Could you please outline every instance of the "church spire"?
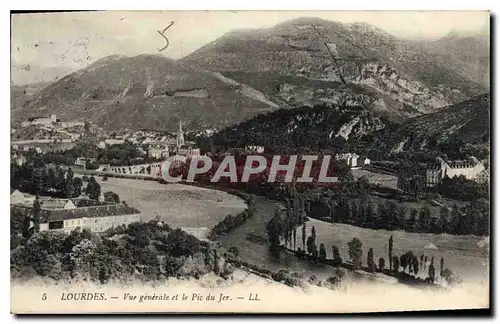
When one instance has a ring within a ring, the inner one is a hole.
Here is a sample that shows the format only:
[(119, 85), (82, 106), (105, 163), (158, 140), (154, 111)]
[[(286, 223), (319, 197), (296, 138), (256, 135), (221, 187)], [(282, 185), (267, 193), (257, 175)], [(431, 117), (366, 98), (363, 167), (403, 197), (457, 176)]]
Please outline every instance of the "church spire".
[(185, 144), (184, 141), (184, 139), (182, 127), (182, 121), (179, 121), (179, 127), (177, 135), (177, 147), (179, 148)]

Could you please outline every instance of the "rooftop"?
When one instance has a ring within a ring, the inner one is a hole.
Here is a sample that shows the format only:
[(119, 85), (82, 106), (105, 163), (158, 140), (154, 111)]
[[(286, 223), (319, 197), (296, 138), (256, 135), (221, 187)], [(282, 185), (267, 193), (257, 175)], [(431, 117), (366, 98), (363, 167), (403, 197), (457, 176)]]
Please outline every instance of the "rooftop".
[(56, 221), (72, 219), (83, 218), (92, 218), (112, 216), (123, 215), (131, 215), (141, 213), (137, 209), (127, 206), (123, 204), (117, 204), (111, 205), (106, 205), (100, 206), (82, 207), (78, 208), (69, 210), (42, 210), (42, 216), (49, 221)]

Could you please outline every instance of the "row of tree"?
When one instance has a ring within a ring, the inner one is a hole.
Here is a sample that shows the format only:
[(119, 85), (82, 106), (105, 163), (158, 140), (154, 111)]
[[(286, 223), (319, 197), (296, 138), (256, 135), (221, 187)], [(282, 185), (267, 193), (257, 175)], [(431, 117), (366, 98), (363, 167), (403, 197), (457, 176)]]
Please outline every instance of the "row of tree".
[(71, 198), (79, 196), (82, 192), (83, 183), (81, 178), (75, 177), (71, 168), (64, 170), (61, 166), (57, 165), (44, 166), (36, 167), (32, 164), (25, 164), (21, 166), (11, 162), (11, 187), (31, 194), (48, 195), (63, 198)]
[(211, 230), (208, 236), (209, 240), (216, 240), (218, 236), (228, 233), (234, 229), (245, 223), (247, 219), (253, 217), (255, 213), (255, 202), (251, 196), (247, 201), (248, 208), (242, 212), (236, 215), (237, 216), (228, 215), (221, 221), (214, 226)]

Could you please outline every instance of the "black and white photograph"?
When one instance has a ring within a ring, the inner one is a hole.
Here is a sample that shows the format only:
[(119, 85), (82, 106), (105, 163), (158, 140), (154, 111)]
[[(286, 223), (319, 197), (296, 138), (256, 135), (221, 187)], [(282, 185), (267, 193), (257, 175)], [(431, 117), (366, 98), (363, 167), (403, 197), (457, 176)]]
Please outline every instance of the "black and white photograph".
[(10, 309), (13, 314), (169, 313), (352, 314), (458, 310), (490, 310), (490, 254), (491, 102), (490, 11), (161, 11), (131, 11), (11, 12), (10, 69)]

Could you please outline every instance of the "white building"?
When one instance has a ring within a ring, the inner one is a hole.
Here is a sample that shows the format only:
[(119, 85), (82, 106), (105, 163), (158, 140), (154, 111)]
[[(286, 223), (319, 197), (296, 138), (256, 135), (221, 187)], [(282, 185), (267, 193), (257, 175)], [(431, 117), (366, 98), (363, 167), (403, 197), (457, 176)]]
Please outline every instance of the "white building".
[(126, 142), (124, 141), (126, 140), (120, 139), (106, 139), (104, 142), (105, 144), (110, 146), (115, 145), (120, 145)]
[(49, 117), (39, 117), (29, 118), (28, 121), (25, 121), (21, 123), (21, 127), (26, 127), (32, 125), (49, 125), (57, 122), (57, 118), (55, 114), (53, 114)]
[(484, 181), (485, 166), (474, 157), (468, 159), (470, 160), (452, 161), (445, 161), (441, 158), (437, 158), (436, 163), (428, 166), (426, 172), (426, 183), (428, 187), (434, 187), (446, 176), (450, 178), (458, 177), (463, 175), (466, 179)]
[(344, 153), (340, 154), (336, 154), (335, 158), (337, 161), (341, 161), (345, 163), (352, 168), (357, 167), (358, 167), (358, 160), (360, 156), (355, 153)]
[(95, 158), (91, 158), (79, 157), (75, 160), (75, 163), (74, 163), (76, 166), (85, 167), (87, 162), (93, 163), (97, 160)]
[(96, 146), (100, 149), (105, 149), (106, 147), (106, 143), (104, 141), (100, 141), (98, 145)]
[(245, 150), (250, 153), (263, 153), (265, 149), (264, 148), (263, 146), (251, 145), (245, 147)]
[(41, 200), (40, 203), (41, 209), (52, 210), (66, 210), (73, 209), (77, 208), (73, 201), (69, 199), (48, 199), (44, 200)]
[(148, 149), (150, 157), (161, 158), (167, 158), (169, 155), (169, 150), (167, 146), (155, 145), (156, 146), (152, 146)]
[(40, 224), (40, 231), (53, 230), (62, 231), (69, 233), (76, 228), (87, 229), (93, 232), (102, 232), (108, 229), (122, 225), (128, 225), (135, 222), (140, 222), (141, 218), (141, 213), (134, 208), (121, 204), (108, 204), (108, 205), (85, 207), (68, 210), (62, 210), (42, 211), (42, 218), (47, 221)]
[(17, 205), (21, 205), (25, 204), (25, 196), (23, 193), (16, 189), (11, 189), (11, 192), (10, 199), (11, 200), (10, 204)]

